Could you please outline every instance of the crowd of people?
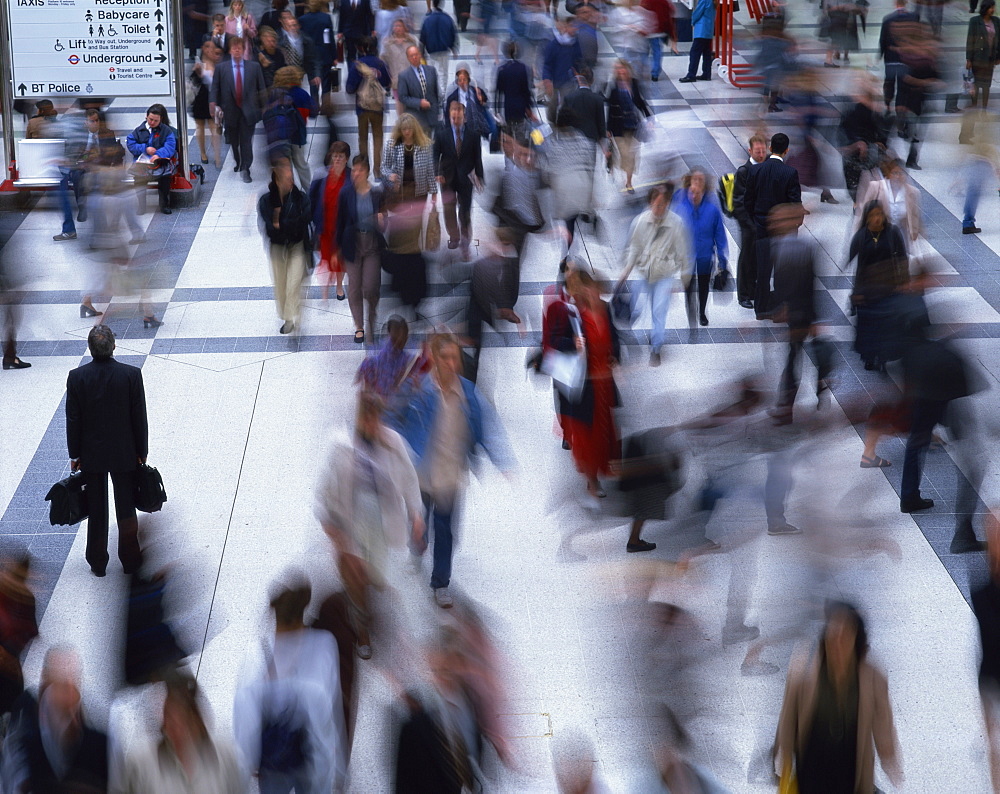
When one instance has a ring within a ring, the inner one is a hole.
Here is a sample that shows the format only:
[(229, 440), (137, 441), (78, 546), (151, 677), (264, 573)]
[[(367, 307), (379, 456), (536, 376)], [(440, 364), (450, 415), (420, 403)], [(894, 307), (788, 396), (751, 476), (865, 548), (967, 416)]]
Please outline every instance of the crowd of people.
[[(130, 578), (124, 679), (152, 695), (162, 713), (161, 735), (152, 746), (138, 746), (90, 722), (82, 705), (80, 658), (66, 645), (48, 649), (37, 688), (25, 683), (21, 663), (38, 632), (29, 554), (8, 554), (0, 570), (0, 776), (4, 791), (244, 792), (253, 776), (264, 793), (340, 791), (348, 782), (362, 687), (357, 665), (371, 660), (396, 699), (394, 791), (488, 790), (491, 763), (517, 768), (506, 739), (504, 657), (483, 608), (452, 584), (467, 473), (482, 454), (505, 476), (515, 476), (517, 461), (496, 409), (477, 386), (486, 328), (527, 333), (519, 297), (522, 268), (533, 237), (560, 249), (529, 368), (551, 381), (558, 439), (580, 477), (577, 500), (595, 523), (615, 510), (629, 518), (624, 554), (651, 558), (650, 521), (682, 526), (670, 543), (680, 575), (709, 551), (732, 555), (722, 644), (745, 644), (743, 675), (788, 674), (767, 775), (790, 792), (873, 792), (876, 759), (897, 786), (903, 775), (887, 676), (870, 658), (864, 609), (834, 598), (768, 637), (746, 619), (756, 569), (742, 555), (756, 536), (800, 537), (825, 561), (882, 549), (851, 536), (840, 549), (817, 529), (790, 524), (785, 510), (804, 459), (835, 427), (858, 426), (861, 469), (890, 468), (883, 437), (906, 436), (899, 507), (907, 515), (935, 507), (921, 492), (924, 461), (940, 426), (947, 426), (959, 469), (951, 554), (987, 551), (972, 522), (984, 473), (972, 430), (979, 384), (959, 347), (937, 334), (924, 299), (935, 267), (917, 187), (911, 182), (932, 101), (943, 95), (946, 111), (959, 110), (942, 65), (941, 14), (897, 0), (879, 35), (884, 83), (859, 70), (841, 114), (821, 97), (823, 69), (850, 66), (869, 3), (822, 3), (819, 35), (830, 43), (822, 65), (799, 56), (784, 6), (771, 2), (764, 16), (756, 63), (763, 80), (760, 127), (746, 140), (746, 161), (720, 179), (697, 162), (669, 174), (642, 164), (657, 127), (652, 101), (663, 72), (663, 46), (692, 41), (683, 85), (709, 80), (717, 9), (713, 1), (571, 2), (553, 12), (544, 0), (454, 2), (454, 15), (432, 0), (419, 23), (405, 2), (341, 0), (335, 19), (326, 0), (276, 0), (260, 15), (239, 0), (212, 17), (206, 0), (184, 0), (185, 42), (193, 58), (187, 89), (200, 164), (223, 168), (223, 138), (242, 183), (254, 182), (254, 153), (266, 152), (267, 187), (256, 202), (283, 336), (302, 331), (303, 287), (312, 276), (350, 308), (347, 332), (367, 353), (358, 371), (355, 420), (332, 441), (316, 487), (315, 519), (329, 543), (339, 589), (319, 596), (303, 571), (287, 571), (268, 593), (273, 627), (234, 698), (232, 740), (215, 734), (200, 690), (162, 607), (170, 580), (140, 545), (134, 481), (149, 452), (142, 370), (116, 361), (112, 310), (95, 307), (94, 297), (118, 290), (140, 295), (144, 328), (159, 328), (136, 257), (150, 188), (168, 216), (183, 143), (162, 103), (120, 143), (97, 99), (59, 114), (50, 100), (39, 101), (27, 137), (66, 140), (58, 190), (64, 225), (55, 242), (77, 240), (77, 224), (89, 223), (89, 243), (108, 267), (95, 267), (80, 295), (80, 318), (93, 318), (88, 363), (69, 373), (65, 411), (70, 464), (91, 494), (86, 561), (98, 578), (108, 574), (108, 476), (112, 482), (122, 568)], [(682, 293), (692, 340), (711, 322), (712, 295), (734, 294), (747, 324), (778, 325), (787, 349), (768, 389), (753, 375), (673, 427), (628, 426), (618, 384), (626, 346), (647, 346), (650, 367), (671, 366), (668, 310), (674, 293)], [(656, 576), (636, 575), (636, 635), (665, 677), (645, 695), (659, 717), (657, 772), (668, 791), (718, 791), (688, 737), (697, 694), (683, 686), (698, 661), (690, 639), (700, 629), (692, 613), (653, 594)], [(825, 409), (844, 359), (823, 332), (824, 310), (816, 298), (821, 253), (802, 228), (809, 189), (824, 203), (854, 205), (837, 264), (853, 274), (847, 311), (855, 320), (853, 349), (871, 378), (869, 404), (844, 404), (844, 426)], [(985, 0), (967, 28), (968, 99), (958, 139), (969, 148), (964, 234), (977, 234), (976, 211), (985, 181), (1000, 167), (986, 110), (998, 47), (992, 0)], [(983, 650), (980, 678), (994, 784), (1000, 791), (1000, 747), (996, 747), (1000, 602), (1000, 523), (986, 518), (990, 578), (972, 594)], [(715, 540), (710, 520), (741, 482), (762, 493), (767, 525)], [(18, 293), (26, 281), (22, 265), (4, 257), (0, 262), (4, 370), (30, 367), (17, 355)], [(427, 573), (436, 632), (423, 644), (398, 619), (401, 580)], [(554, 753), (560, 791), (599, 791), (583, 746)], [(431, 272), (441, 272), (463, 298), (463, 310), (446, 328), (427, 321)], [(604, 173), (632, 219), (623, 235), (601, 232), (598, 181)], [(617, 245), (618, 272), (597, 273), (584, 252), (588, 236)], [(775, 666), (763, 653), (804, 637), (803, 651)], [(350, 95), (357, 134), (335, 114), (334, 91)], [(834, 134), (843, 179), (831, 176), (826, 131)], [(804, 371), (810, 372), (816, 410), (798, 395)], [(598, 58), (598, 36), (613, 40), (620, 59)], [(763, 488), (748, 464), (766, 461)], [(476, 66), (457, 58), (473, 42)], [(635, 327), (648, 304), (649, 334)], [(385, 286), (400, 308), (385, 310)], [(324, 152), (319, 174), (308, 153)]]

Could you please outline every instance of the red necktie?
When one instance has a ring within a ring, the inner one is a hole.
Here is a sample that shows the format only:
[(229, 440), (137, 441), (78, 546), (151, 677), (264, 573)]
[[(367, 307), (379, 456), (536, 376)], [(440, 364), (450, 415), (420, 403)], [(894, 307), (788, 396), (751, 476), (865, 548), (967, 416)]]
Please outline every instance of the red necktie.
[(462, 137), (460, 128), (456, 128), (456, 155), (460, 155), (462, 146)]
[(243, 100), (242, 65), (235, 65), (234, 63), (236, 73), (235, 82), (235, 98), (237, 107), (242, 108)]

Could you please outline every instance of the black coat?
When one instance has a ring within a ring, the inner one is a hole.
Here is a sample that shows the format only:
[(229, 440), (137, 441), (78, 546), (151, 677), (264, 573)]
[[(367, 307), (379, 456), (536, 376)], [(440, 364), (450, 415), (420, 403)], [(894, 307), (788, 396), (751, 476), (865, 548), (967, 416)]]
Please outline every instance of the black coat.
[[(312, 220), (312, 212), (309, 197), (295, 185), (283, 199), (273, 181), (269, 186), (268, 192), (262, 195), (258, 202), (258, 212), (266, 235), (271, 244), (292, 245), (303, 242), (311, 251), (312, 243), (309, 226)], [(278, 227), (274, 226), (274, 210), (280, 207)]]
[(472, 185), (470, 175), (474, 173), (481, 182), (484, 178), (480, 138), (470, 130), (467, 123), (463, 127), (461, 154), (456, 153), (453, 130), (450, 122), (439, 127), (435, 132), (433, 147), (433, 158), (436, 174), (444, 178), (446, 186), (454, 190), (463, 191), (471, 190)]
[(977, 15), (970, 20), (968, 29), (966, 49), (966, 60), (971, 62), (973, 69), (994, 66), (1000, 55), (1000, 19), (993, 17), (995, 32), (991, 46), (983, 18)]
[(498, 69), (496, 79), (496, 110), (501, 113), (501, 97), (503, 98), (502, 107), (502, 114), (504, 119), (508, 124), (512, 124), (525, 121), (530, 110), (534, 104), (531, 88), (532, 79), (531, 70), (526, 64), (517, 60), (509, 60)]
[(444, 734), (431, 715), (422, 709), (417, 711), (403, 724), (398, 738), (394, 790), (398, 794), (459, 794), (463, 789), (457, 773)]
[(785, 320), (790, 328), (808, 328), (816, 321), (815, 294), (815, 249), (805, 239), (795, 236), (774, 239), (772, 243), (771, 256), (774, 267), (775, 302), (779, 308), (784, 310)]
[[(356, 236), (359, 229), (359, 220), (357, 206), (357, 194), (353, 182), (348, 178), (340, 192), (338, 203), (336, 237), (337, 245), (346, 261), (354, 262), (356, 258)], [(376, 214), (384, 212), (385, 202), (385, 196), (382, 188), (370, 187), (373, 209)], [(373, 232), (377, 235), (380, 247), (384, 247), (381, 229), (368, 228), (359, 230)]]
[(773, 207), (786, 203), (801, 204), (801, 189), (797, 170), (775, 157), (769, 157), (763, 163), (750, 171), (744, 196), (744, 205), (749, 216), (754, 219), (758, 237), (768, 237), (768, 215)]
[(572, 126), (594, 142), (600, 143), (606, 136), (607, 129), (605, 115), (604, 98), (587, 87), (579, 87), (567, 93), (562, 105), (573, 113)]
[(132, 471), (137, 468), (139, 458), (146, 458), (148, 451), (148, 427), (142, 375), (139, 368), (112, 359), (94, 360), (69, 372), (67, 383), (66, 416), (69, 458), (80, 460), (81, 471), (91, 473)]
[(349, 39), (356, 39), (371, 35), (374, 30), (374, 14), (370, 0), (358, 0), (357, 7), (353, 6), (351, 0), (343, 0), (340, 4), (339, 15), (338, 33)]
[(746, 209), (744, 201), (747, 183), (752, 166), (752, 160), (749, 159), (736, 170), (733, 197), (733, 215), (743, 229), (749, 228), (752, 232), (754, 228), (754, 222)]
[[(622, 137), (626, 129), (626, 112), (621, 92), (613, 82), (609, 87), (607, 95), (607, 129), (614, 137)], [(638, 80), (633, 78), (631, 88), (632, 99), (637, 111), (647, 118), (653, 114), (642, 94)]]

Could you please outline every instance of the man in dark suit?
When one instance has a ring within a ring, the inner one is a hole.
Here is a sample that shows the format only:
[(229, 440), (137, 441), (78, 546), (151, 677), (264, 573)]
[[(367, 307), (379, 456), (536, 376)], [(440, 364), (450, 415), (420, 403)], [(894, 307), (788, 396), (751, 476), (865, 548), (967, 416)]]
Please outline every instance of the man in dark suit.
[(96, 325), (89, 332), (88, 344), (94, 361), (70, 371), (67, 381), (66, 416), (68, 448), (72, 471), (83, 471), (89, 507), (88, 533), (86, 558), (96, 576), (105, 576), (108, 559), (108, 499), (107, 480), (110, 473), (113, 486), (119, 535), (118, 554), (126, 573), (133, 573), (140, 564), (138, 524), (134, 503), (137, 467), (146, 460), (148, 449), (148, 429), (143, 382), (140, 368), (114, 361), (115, 336), (106, 325)]
[[(481, 190), (484, 177), (480, 138), (467, 127), (464, 107), (459, 101), (453, 101), (449, 108), (449, 123), (438, 128), (434, 138), (433, 157), (437, 173), (437, 180), (442, 187), (443, 195), (445, 224), (449, 237), (448, 247), (453, 250), (461, 244), (463, 257), (468, 261), (471, 236), (471, 211), (473, 188)], [(459, 217), (456, 223), (456, 202)]]
[(498, 68), (496, 78), (496, 110), (502, 113), (505, 123), (510, 126), (524, 124), (527, 118), (533, 114), (532, 107), (534, 103), (532, 92), (533, 79), (531, 68), (517, 58), (518, 48), (515, 41), (510, 41), (506, 46), (506, 53), (509, 59)]
[(789, 146), (789, 137), (781, 132), (771, 137), (770, 148), (771, 156), (750, 171), (743, 201), (748, 216), (753, 219), (756, 234), (757, 272), (755, 311), (758, 320), (768, 319), (770, 315), (772, 264), (770, 257), (768, 218), (772, 208), (780, 204), (801, 204), (801, 190), (797, 170), (782, 161)]
[(885, 76), (883, 91), (887, 114), (892, 111), (892, 104), (895, 97), (897, 108), (901, 105), (904, 93), (903, 82), (908, 70), (903, 61), (899, 48), (905, 37), (912, 35), (919, 26), (919, 16), (906, 10), (907, 0), (895, 0), (895, 10), (883, 18), (879, 41), (879, 56), (884, 60)]
[(420, 123), (426, 133), (432, 134), (439, 121), (438, 101), (439, 93), (437, 70), (431, 65), (421, 65), (421, 50), (415, 45), (408, 48), (406, 52), (410, 67), (402, 70), (398, 76), (397, 85), (400, 102)]
[(598, 145), (603, 145), (607, 135), (605, 101), (603, 97), (592, 90), (591, 86), (593, 74), (591, 68), (585, 65), (580, 65), (576, 72), (577, 87), (567, 93), (562, 105), (572, 111), (574, 119), (573, 127)]
[(221, 107), (227, 140), (233, 151), (235, 162), (234, 170), (242, 173), (242, 180), (247, 183), (251, 182), (250, 170), (253, 160), (253, 138), (256, 125), (262, 117), (261, 102), (267, 90), (261, 66), (255, 61), (244, 61), (244, 41), (240, 38), (233, 36), (228, 41), (230, 59), (217, 65), (210, 91), (210, 112), (214, 115), (217, 107)]
[(374, 14), (370, 0), (341, 0), (339, 13), (338, 36), (344, 45), (345, 53), (348, 64), (352, 63), (357, 57), (358, 45), (362, 39), (373, 35), (374, 29)]
[(767, 140), (762, 134), (755, 134), (749, 139), (748, 160), (736, 170), (733, 197), (733, 215), (739, 223), (741, 234), (741, 240), (737, 279), (737, 292), (739, 304), (744, 308), (753, 309), (756, 290), (757, 274), (756, 240), (755, 223), (746, 210), (744, 200), (750, 171), (760, 165), (767, 157)]

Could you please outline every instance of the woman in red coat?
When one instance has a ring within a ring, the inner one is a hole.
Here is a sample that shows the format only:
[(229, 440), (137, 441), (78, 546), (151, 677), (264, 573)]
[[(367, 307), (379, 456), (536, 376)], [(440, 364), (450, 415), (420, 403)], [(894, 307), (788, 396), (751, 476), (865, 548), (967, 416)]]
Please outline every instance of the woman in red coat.
[(350, 158), (350, 146), (342, 141), (335, 141), (330, 148), (327, 165), (330, 169), (325, 177), (314, 180), (310, 189), (310, 203), (313, 208), (313, 221), (317, 238), (316, 243), (320, 258), (317, 272), (325, 274), (323, 298), (327, 300), (330, 281), (336, 278), (336, 300), (344, 300), (346, 296), (343, 288), (344, 264), (336, 242), (337, 210), (341, 190), (349, 177), (347, 166)]

